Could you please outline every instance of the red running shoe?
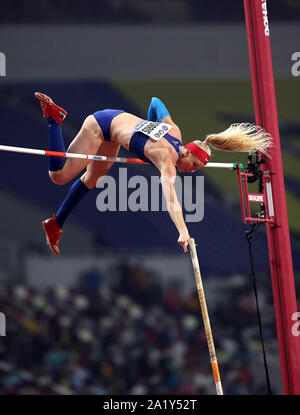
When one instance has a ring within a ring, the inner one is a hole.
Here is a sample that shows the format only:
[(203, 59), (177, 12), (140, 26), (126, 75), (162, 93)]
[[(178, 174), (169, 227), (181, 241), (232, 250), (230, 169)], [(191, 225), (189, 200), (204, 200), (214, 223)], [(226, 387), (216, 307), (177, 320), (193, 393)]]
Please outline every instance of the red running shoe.
[(35, 92), (35, 97), (40, 101), (44, 116), (44, 118), (53, 118), (60, 125), (65, 118), (67, 114), (67, 111), (60, 107), (55, 104), (54, 103), (52, 99), (46, 95), (38, 92)]
[(46, 242), (50, 249), (57, 255), (59, 255), (60, 251), (59, 250), (59, 243), (62, 233), (62, 228), (59, 227), (57, 223), (55, 214), (53, 214), (53, 217), (46, 220), (42, 222), (42, 225), (46, 234)]

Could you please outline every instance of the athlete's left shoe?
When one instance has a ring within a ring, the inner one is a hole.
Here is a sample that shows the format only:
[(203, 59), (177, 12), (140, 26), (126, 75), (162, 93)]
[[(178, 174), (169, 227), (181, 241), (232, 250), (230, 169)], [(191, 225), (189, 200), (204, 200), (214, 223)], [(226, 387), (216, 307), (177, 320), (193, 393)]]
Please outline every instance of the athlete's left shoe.
[(51, 98), (46, 95), (39, 92), (35, 92), (35, 97), (40, 101), (44, 116), (44, 118), (52, 118), (59, 124), (61, 124), (65, 118), (67, 114), (67, 111), (60, 107), (55, 104)]
[(62, 228), (58, 226), (55, 214), (53, 214), (53, 217), (46, 220), (42, 222), (42, 225), (46, 234), (46, 242), (50, 249), (57, 255), (59, 255), (60, 251), (59, 250), (59, 243), (62, 233)]

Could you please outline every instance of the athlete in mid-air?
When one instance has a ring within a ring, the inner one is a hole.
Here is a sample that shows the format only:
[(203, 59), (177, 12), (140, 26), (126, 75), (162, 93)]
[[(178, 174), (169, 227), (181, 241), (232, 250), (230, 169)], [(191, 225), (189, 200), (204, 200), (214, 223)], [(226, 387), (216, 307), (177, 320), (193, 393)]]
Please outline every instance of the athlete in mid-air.
[[(209, 145), (224, 151), (245, 152), (258, 150), (266, 154), (272, 140), (269, 134), (259, 127), (247, 123), (233, 124), (226, 130), (218, 134), (209, 134), (204, 141), (196, 140), (184, 146), (182, 140), (180, 128), (175, 124), (163, 102), (157, 98), (152, 98), (148, 111), (148, 120), (144, 120), (134, 115), (118, 109), (105, 109), (96, 112), (85, 119), (80, 130), (68, 148), (68, 152), (101, 155), (109, 157), (116, 157), (121, 146), (135, 154), (141, 159), (156, 166), (160, 172), (163, 192), (167, 200), (168, 212), (179, 233), (178, 242), (186, 253), (189, 242), (190, 236), (183, 218), (182, 210), (177, 198), (174, 184), (176, 176), (176, 166), (180, 172), (193, 172), (205, 166), (210, 158), (211, 152)], [(62, 185), (67, 183), (79, 174), (82, 170), (86, 169), (80, 178), (73, 184), (56, 214), (52, 217), (42, 222), (46, 235), (47, 244), (55, 254), (59, 255), (59, 243), (62, 233), (62, 228), (67, 217), (88, 191), (96, 186), (98, 179), (106, 175), (113, 163), (70, 158), (49, 157), (49, 176), (55, 184)], [(49, 150), (66, 152), (62, 135), (61, 125), (67, 114), (65, 110), (57, 105), (46, 95), (36, 92), (35, 96), (40, 101), (44, 116), (48, 120), (50, 141)]]

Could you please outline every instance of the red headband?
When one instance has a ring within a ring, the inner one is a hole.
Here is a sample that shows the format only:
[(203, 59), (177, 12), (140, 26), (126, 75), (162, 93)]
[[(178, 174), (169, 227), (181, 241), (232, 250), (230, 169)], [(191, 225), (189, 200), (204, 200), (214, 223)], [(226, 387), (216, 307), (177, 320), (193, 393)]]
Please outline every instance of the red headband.
[(202, 149), (196, 144), (194, 142), (188, 143), (190, 144), (185, 145), (185, 148), (189, 149), (193, 155), (199, 159), (204, 165), (206, 165), (210, 158), (210, 156), (207, 152)]

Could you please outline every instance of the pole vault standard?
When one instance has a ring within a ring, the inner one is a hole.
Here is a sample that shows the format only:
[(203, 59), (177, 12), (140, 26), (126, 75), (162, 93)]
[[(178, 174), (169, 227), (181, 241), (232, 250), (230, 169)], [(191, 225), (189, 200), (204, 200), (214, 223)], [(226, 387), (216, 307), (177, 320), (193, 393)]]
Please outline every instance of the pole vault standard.
[[(47, 150), (35, 149), (19, 147), (3, 145), (0, 145), (0, 151), (15, 152), (24, 154), (28, 154), (44, 156), (51, 156), (69, 158), (73, 158), (93, 160), (97, 161), (112, 162), (126, 163), (143, 164), (149, 164), (137, 158), (110, 157), (98, 155), (90, 155), (84, 154), (63, 152), (59, 152)], [(204, 167), (223, 168), (236, 169), (238, 164), (242, 169), (243, 165), (239, 163), (206, 163), (208, 164)]]
[(293, 317), (297, 311), (295, 288), (290, 242), (281, 152), (275, 91), (269, 33), (269, 26), (267, 12), (267, 2), (263, 0), (244, 0), (244, 4), (249, 52), (256, 125), (263, 127), (266, 131), (272, 135), (275, 144), (270, 150), (271, 157), (266, 159), (262, 153), (259, 158), (265, 160), (260, 168), (270, 176), (269, 189), (265, 188), (263, 192), (271, 191), (273, 198), (274, 215), (273, 222), (266, 222), (267, 235), (275, 312), (282, 377), (283, 389), (285, 394), (300, 394), (300, 337), (293, 335), (292, 328), (294, 323)]

